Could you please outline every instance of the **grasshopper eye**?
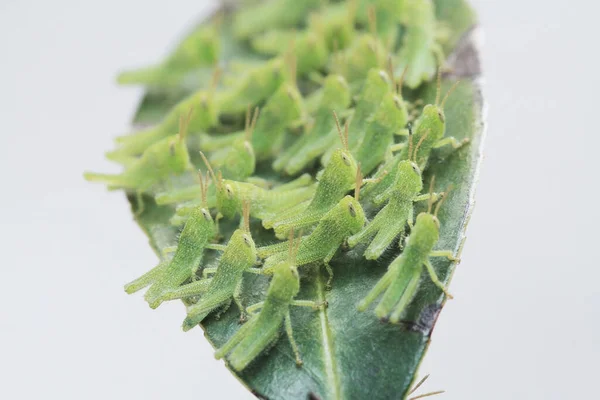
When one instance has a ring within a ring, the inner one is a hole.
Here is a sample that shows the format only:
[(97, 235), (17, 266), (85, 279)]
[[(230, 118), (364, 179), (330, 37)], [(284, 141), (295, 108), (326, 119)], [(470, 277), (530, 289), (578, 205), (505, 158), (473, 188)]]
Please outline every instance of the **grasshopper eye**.
[(443, 114), (439, 111), (438, 112), (438, 116), (441, 122), (444, 123), (445, 121)]
[(288, 90), (287, 93), (288, 97), (293, 101), (294, 101), (294, 93), (290, 90)]
[(342, 154), (342, 159), (344, 163), (348, 166), (350, 166), (350, 161), (348, 157), (344, 154)]
[(209, 213), (204, 209), (202, 209), (202, 213), (204, 217), (207, 221), (211, 221), (211, 217)]
[(247, 237), (249, 236), (244, 235), (243, 238), (245, 244), (249, 247), (251, 247), (251, 242), (249, 238)]
[(386, 72), (380, 71), (379, 71), (379, 76), (383, 81), (387, 83), (387, 77), (385, 73)]
[(171, 156), (175, 156), (175, 143), (170, 143), (169, 149)]
[(244, 141), (244, 146), (245, 150), (249, 153), (252, 153), (252, 147), (250, 143), (246, 141), (245, 143)]
[(439, 232), (440, 228), (440, 223), (438, 218), (434, 216), (433, 219), (434, 222)]
[(227, 195), (229, 198), (229, 199), (233, 198), (234, 192), (233, 194), (233, 190), (229, 184), (227, 184), (225, 188), (226, 190)]
[(356, 211), (353, 204), (351, 202), (348, 207), (349, 209), (350, 214), (353, 218), (356, 217)]

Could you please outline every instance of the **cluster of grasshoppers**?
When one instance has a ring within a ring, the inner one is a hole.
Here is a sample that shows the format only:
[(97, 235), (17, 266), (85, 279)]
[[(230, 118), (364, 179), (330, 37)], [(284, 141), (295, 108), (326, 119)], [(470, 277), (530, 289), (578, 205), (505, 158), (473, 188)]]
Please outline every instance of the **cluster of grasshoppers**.
[[(225, 68), (218, 65), (221, 23), (208, 23), (183, 42), (164, 63), (152, 68), (124, 73), (118, 79), (123, 84), (137, 83), (164, 89), (195, 69), (215, 66), (210, 85), (184, 98), (155, 126), (117, 139), (117, 148), (106, 155), (124, 166), (122, 175), (85, 173), (85, 179), (106, 183), (109, 189), (122, 189), (138, 197), (137, 214), (144, 213), (144, 203), (151, 196), (158, 205), (173, 208), (172, 225), (183, 226), (176, 246), (164, 250), (163, 262), (124, 288), (130, 294), (147, 287), (145, 298), (152, 309), (169, 300), (184, 299), (188, 305), (183, 330), (190, 330), (212, 313), (224, 310), (234, 300), (244, 324), (216, 354), (217, 358), (226, 357), (233, 368), (240, 372), (276, 338), (283, 325), (300, 366), (302, 362), (293, 334), (290, 306), (301, 306), (323, 313), (327, 302), (295, 299), (300, 289), (299, 269), (310, 264), (323, 265), (328, 274), (327, 286), (336, 285), (330, 262), (339, 251), (361, 251), (366, 259), (379, 259), (388, 248), (403, 249), (377, 284), (356, 307), (362, 312), (381, 296), (374, 313), (381, 320), (397, 323), (415, 294), (423, 271), (447, 296), (451, 297), (431, 266), (430, 257), (445, 257), (456, 262), (453, 252), (434, 250), (441, 226), (436, 213), (449, 192), (435, 193), (433, 179), (428, 193), (423, 193), (423, 172), (434, 149), (446, 145), (457, 148), (465, 144), (445, 135), (444, 105), (451, 91), (442, 100), (438, 67), (436, 101), (421, 108), (418, 100), (411, 103), (402, 97), (403, 85), (413, 89), (433, 79), (442, 56), (433, 3), (429, 0), (361, 0), (328, 4), (320, 0), (277, 0), (240, 10), (231, 20), (235, 37), (269, 59), (251, 64), (230, 61)], [(267, 275), (271, 280), (264, 302), (245, 307), (241, 294), (246, 273)], [(264, 230), (272, 230), (280, 242), (256, 244), (250, 230), (250, 219), (259, 220)], [(233, 219), (240, 215), (240, 227), (221, 245), (220, 219)], [(280, 184), (253, 176), (258, 166), (268, 169), (288, 181)], [(221, 251), (217, 267), (205, 265), (204, 251)], [(414, 203), (427, 200), (428, 210), (414, 217)], [(199, 155), (206, 172), (197, 174), (191, 153)], [(171, 187), (172, 176), (187, 177), (187, 184)], [(375, 210), (369, 221), (363, 207)], [(245, 110), (245, 128), (240, 126)]]

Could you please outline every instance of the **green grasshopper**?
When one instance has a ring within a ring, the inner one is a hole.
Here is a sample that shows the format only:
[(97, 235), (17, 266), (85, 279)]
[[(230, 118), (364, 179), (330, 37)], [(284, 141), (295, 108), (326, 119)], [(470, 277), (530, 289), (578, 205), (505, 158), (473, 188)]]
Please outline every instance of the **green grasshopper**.
[[(419, 144), (418, 148), (413, 156), (414, 161), (419, 167), (421, 171), (425, 170), (430, 156), (433, 149), (437, 149), (446, 145), (451, 145), (455, 150), (469, 142), (469, 138), (459, 141), (453, 137), (444, 137), (446, 125), (445, 117), (443, 109), (448, 98), (459, 82), (456, 82), (452, 88), (448, 91), (440, 104), (441, 80), (441, 69), (438, 73), (438, 79), (436, 99), (434, 104), (429, 104), (425, 106), (421, 115), (415, 122), (413, 130), (413, 140)], [(400, 151), (383, 164), (374, 176), (374, 178), (381, 178), (378, 184), (365, 187), (364, 194), (365, 199), (371, 199), (387, 190), (394, 182), (397, 169), (397, 165), (400, 161), (409, 159), (409, 147), (404, 143), (390, 147), (394, 151)]]
[(123, 72), (117, 77), (117, 82), (122, 85), (136, 85), (140, 84), (145, 85), (167, 87), (176, 85), (188, 73), (200, 67), (215, 65), (218, 60), (220, 51), (219, 28), (220, 24), (218, 22), (208, 26), (203, 26), (196, 30), (189, 36), (170, 54), (166, 60), (157, 65), (130, 71)]
[(372, 20), (370, 33), (365, 33), (360, 35), (345, 49), (336, 53), (332, 58), (329, 67), (329, 72), (343, 75), (351, 84), (355, 82), (364, 80), (370, 70), (374, 68), (380, 68), (384, 66), (388, 55), (388, 51), (377, 35), (375, 22)]
[(332, 147), (337, 136), (335, 122), (331, 117), (331, 110), (345, 110), (351, 102), (349, 87), (345, 79), (340, 75), (330, 75), (325, 79), (323, 87), (323, 94), (319, 108), (316, 112), (315, 120), (311, 129), (309, 130), (291, 146), (278, 156), (273, 163), (274, 170), (279, 171), (283, 170), (290, 175), (295, 175), (329, 148)]
[[(286, 81), (290, 79), (286, 65), (286, 56), (280, 56), (272, 59), (267, 62), (256, 65), (243, 63), (234, 64), (231, 66), (232, 80), (233, 84), (227, 89), (216, 94), (216, 101), (222, 114), (227, 115), (235, 115), (243, 113), (246, 109), (248, 104), (257, 104), (261, 103), (273, 95), (278, 88)], [(228, 79), (223, 79), (227, 83)]]
[[(261, 161), (269, 158), (279, 150), (282, 144), (286, 128), (301, 117), (303, 113), (303, 106), (302, 97), (295, 83), (287, 83), (280, 86), (278, 90), (271, 96), (261, 111), (261, 115), (256, 124), (252, 137), (252, 146), (254, 149), (257, 161)], [(211, 152), (228, 147), (242, 136), (243, 132), (215, 137), (203, 136), (201, 143), (201, 147), (204, 151)]]
[[(203, 277), (214, 272), (214, 277), (210, 279), (203, 279), (165, 292), (157, 299), (163, 301), (200, 296), (198, 302), (188, 307), (187, 316), (183, 324), (183, 330), (188, 331), (198, 324), (210, 313), (220, 308), (228, 307), (232, 298), (240, 310), (241, 320), (245, 320), (245, 310), (240, 299), (244, 272), (261, 272), (252, 268), (255, 264), (257, 259), (256, 247), (249, 230), (249, 203), (244, 204), (243, 228), (237, 229), (232, 235), (228, 243), (224, 248), (220, 259), (218, 268), (204, 268)], [(221, 246), (213, 246), (207, 245), (206, 248), (217, 248), (221, 250)]]
[[(359, 149), (365, 136), (369, 120), (378, 109), (385, 95), (391, 91), (391, 82), (389, 76), (385, 71), (375, 68), (369, 70), (360, 95), (349, 123), (348, 147), (353, 154)], [(324, 166), (328, 164), (331, 155), (336, 148), (332, 146), (322, 157), (321, 162)]]
[(288, 234), (290, 229), (300, 230), (309, 228), (317, 224), (323, 215), (336, 205), (352, 187), (355, 183), (358, 172), (358, 167), (348, 148), (348, 123), (343, 134), (337, 117), (334, 113), (339, 135), (343, 148), (336, 150), (322, 173), (314, 195), (309, 204), (300, 204), (296, 207), (292, 207), (262, 222), (266, 229), (274, 228), (277, 238), (285, 238)]
[[(320, 219), (317, 226), (309, 235), (302, 237), (296, 260), (298, 266), (316, 262), (323, 262), (329, 275), (328, 288), (333, 276), (333, 272), (329, 264), (338, 249), (347, 238), (361, 230), (366, 222), (365, 215), (359, 201), (360, 189), (362, 185), (362, 176), (358, 170), (355, 185), (355, 196), (346, 196), (342, 199)], [(265, 259), (263, 271), (268, 274), (273, 267), (285, 259), (285, 243), (280, 243), (273, 245), (265, 246), (258, 249), (258, 256)]]
[(167, 137), (155, 143), (145, 150), (139, 159), (135, 159), (129, 163), (123, 173), (117, 175), (93, 173), (88, 172), (84, 174), (84, 178), (89, 181), (102, 182), (108, 185), (109, 190), (123, 189), (137, 194), (139, 206), (138, 213), (143, 212), (143, 203), (140, 196), (172, 175), (178, 175), (193, 169), (185, 141), (191, 110), (186, 119), (181, 115), (179, 127), (179, 134)]
[(422, 83), (431, 80), (435, 74), (436, 67), (440, 61), (444, 59), (444, 55), (440, 46), (436, 41), (436, 37), (437, 23), (435, 15), (435, 7), (432, 0), (403, 0), (402, 10), (400, 14), (400, 21), (405, 29), (403, 41), (398, 54), (399, 68), (403, 69), (410, 65), (410, 69), (405, 79), (406, 85), (412, 89), (416, 88)]
[(176, 129), (180, 115), (189, 110), (193, 109), (188, 125), (189, 131), (196, 133), (218, 124), (218, 108), (214, 100), (215, 89), (221, 73), (218, 67), (214, 73), (209, 89), (200, 90), (182, 100), (171, 109), (158, 125), (134, 133), (130, 135), (122, 136), (116, 139), (118, 146), (115, 150), (106, 153), (107, 158), (111, 160), (123, 163), (132, 157), (142, 153), (150, 146), (155, 143), (170, 135), (172, 131)]
[(386, 42), (390, 47), (395, 46), (395, 37), (398, 33), (398, 23), (403, 12), (404, 8), (404, 0), (359, 0), (357, 10), (357, 22), (363, 25), (369, 24), (376, 25), (375, 30), (378, 36)]
[(300, 76), (304, 76), (316, 70), (321, 70), (326, 66), (329, 56), (329, 51), (324, 37), (315, 31), (309, 30), (300, 32), (275, 30), (267, 32), (253, 39), (251, 44), (254, 50), (260, 53), (271, 55), (277, 55), (286, 53), (291, 47), (297, 60), (297, 72)]
[(145, 298), (151, 308), (157, 308), (162, 302), (161, 297), (164, 293), (178, 287), (187, 280), (194, 278), (203, 258), (204, 249), (217, 234), (214, 221), (206, 207), (207, 201), (206, 195), (209, 183), (207, 174), (205, 181), (201, 173), (199, 173), (202, 202), (192, 213), (186, 223), (179, 237), (174, 256), (169, 261), (163, 262), (145, 274), (125, 286), (125, 291), (130, 294), (136, 292), (149, 285)]
[(280, 28), (292, 28), (306, 20), (309, 13), (321, 5), (322, 0), (305, 0), (301, 1), (293, 0), (280, 0), (278, 1), (269, 1), (259, 4), (253, 4), (239, 11), (236, 15), (233, 26), (234, 34), (241, 39), (248, 39), (255, 35), (268, 30)]
[[(399, 88), (397, 94), (393, 92), (386, 92), (379, 106), (368, 120), (368, 121), (362, 141), (353, 148), (353, 154), (360, 165), (363, 173), (368, 174), (376, 168), (384, 160), (386, 155), (394, 141), (394, 135), (404, 135), (408, 132), (405, 128), (408, 122), (409, 117), (407, 107), (401, 95)], [(393, 83), (395, 81), (393, 74), (393, 67), (390, 59), (390, 71)], [(402, 84), (402, 77), (397, 87), (401, 88)]]
[[(293, 350), (297, 365), (303, 365), (298, 347), (294, 339), (290, 313), (290, 306), (310, 307), (315, 310), (324, 306), (316, 302), (307, 300), (294, 300), (300, 289), (300, 280), (295, 260), (299, 249), (300, 239), (294, 242), (292, 231), (289, 243), (289, 251), (287, 260), (281, 262), (272, 269), (272, 278), (264, 301), (253, 305), (247, 308), (247, 312), (251, 315), (250, 319), (230, 338), (226, 344), (216, 351), (215, 358), (220, 359), (229, 354), (228, 359), (231, 366), (237, 371), (241, 371), (273, 342), (276, 340), (283, 324)], [(254, 315), (255, 311), (260, 309), (259, 315)]]
[[(216, 168), (220, 170), (225, 178), (238, 181), (245, 181), (249, 179), (254, 172), (256, 161), (253, 147), (251, 143), (252, 133), (254, 129), (259, 112), (257, 107), (250, 122), (250, 109), (249, 107), (246, 116), (245, 135), (234, 142), (231, 147), (222, 149), (213, 154), (210, 161)], [(197, 184), (179, 189), (158, 193), (155, 197), (157, 204), (162, 205), (184, 202), (197, 199), (200, 194)], [(209, 207), (215, 207), (215, 191), (213, 190), (210, 195)], [(196, 206), (196, 202), (193, 202), (192, 208)]]
[[(418, 166), (411, 160), (404, 160), (399, 162), (397, 169), (396, 178), (392, 186), (374, 199), (374, 203), (378, 205), (387, 202), (370, 223), (361, 231), (348, 239), (348, 245), (353, 248), (359, 243), (371, 241), (364, 254), (367, 259), (377, 259), (388, 247), (396, 237), (404, 231), (407, 222), (412, 223), (413, 217), (413, 202), (428, 200), (432, 194), (419, 195), (423, 187), (421, 172)], [(411, 150), (408, 157), (412, 157), (412, 137), (410, 138)], [(418, 144), (414, 154), (418, 152)], [(432, 195), (437, 198), (437, 194)]]
[[(358, 305), (358, 311), (365, 311), (367, 307), (383, 293), (383, 297), (375, 309), (375, 313), (378, 318), (393, 323), (398, 323), (402, 313), (415, 295), (421, 277), (423, 264), (425, 266), (431, 280), (437, 286), (450, 298), (452, 297), (444, 285), (437, 276), (429, 258), (434, 257), (445, 257), (452, 261), (458, 261), (454, 256), (452, 251), (432, 250), (439, 238), (440, 223), (437, 217), (437, 213), (443, 201), (439, 201), (433, 214), (431, 212), (433, 196), (430, 196), (428, 211), (419, 214), (402, 253), (390, 264), (386, 273), (375, 286)], [(433, 187), (433, 178), (430, 192)], [(447, 194), (441, 198), (447, 198)]]
[(226, 218), (232, 218), (238, 213), (242, 211), (244, 202), (252, 203), (252, 216), (261, 220), (272, 217), (279, 210), (299, 204), (311, 198), (315, 192), (315, 186), (306, 184), (312, 182), (309, 175), (300, 178), (296, 181), (278, 190), (267, 190), (250, 183), (234, 181), (223, 179), (219, 171), (218, 177), (214, 171), (205, 155), (201, 151), (201, 155), (212, 178), (215, 183), (216, 189), (216, 206), (219, 213)]

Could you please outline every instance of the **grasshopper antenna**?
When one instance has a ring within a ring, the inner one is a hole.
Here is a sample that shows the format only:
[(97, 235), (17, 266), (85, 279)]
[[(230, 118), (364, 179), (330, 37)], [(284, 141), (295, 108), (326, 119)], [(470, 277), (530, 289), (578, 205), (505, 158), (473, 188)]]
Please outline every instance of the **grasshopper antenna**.
[(222, 75), (223, 71), (219, 66), (216, 66), (212, 74), (209, 88), (211, 94), (214, 93)]
[[(417, 144), (414, 150), (413, 155), (413, 160), (416, 164), (417, 160), (417, 157), (418, 151), (422, 144), (426, 139), (428, 135), (430, 132), (430, 130), (427, 130), (426, 132), (421, 138)], [(410, 160), (410, 155), (409, 158)]]
[(409, 129), (408, 142), (408, 159), (414, 161), (412, 155), (413, 157), (413, 140), (412, 125), (409, 124), (408, 131)]
[(396, 91), (398, 95), (402, 96), (402, 89), (404, 82), (404, 80), (408, 70), (409, 70), (409, 66), (407, 65), (404, 69), (399, 79), (396, 83)]
[(344, 149), (348, 150), (348, 124), (346, 121), (345, 128), (345, 133), (343, 133), (337, 114), (334, 110), (333, 115), (335, 120), (338, 133), (339, 136)]
[(432, 176), (430, 184), (429, 193), (430, 196), (428, 202), (428, 213), (431, 213), (433, 202), (433, 189), (435, 180), (435, 176), (436, 175)]
[(368, 21), (369, 29), (370, 33), (374, 36), (376, 36), (377, 30), (377, 22), (376, 11), (374, 6), (370, 6), (368, 9)]
[(250, 119), (250, 106), (248, 106), (248, 109), (246, 117), (246, 128), (245, 137), (246, 141), (250, 142), (252, 138), (253, 133), (255, 129), (256, 124), (259, 114), (259, 107), (255, 107), (254, 111), (251, 122)]
[(189, 124), (193, 110), (193, 106), (192, 108), (191, 106), (188, 112), (187, 117), (184, 117), (184, 114), (180, 115), (179, 124), (179, 136), (180, 142), (183, 142), (187, 134)]
[(219, 188), (221, 183), (221, 179), (217, 179), (217, 177), (214, 172), (214, 171), (211, 166), (210, 163), (202, 151), (199, 152), (204, 162), (211, 177), (215, 183), (215, 185)]
[(396, 83), (394, 73), (394, 69), (392, 56), (391, 53), (388, 57), (387, 68), (388, 66), (388, 72), (390, 76), (391, 81), (393, 86), (393, 89), (396, 90)]
[(437, 75), (436, 92), (436, 96), (435, 105), (439, 105), (439, 102), (441, 94), (441, 80), (442, 70), (440, 65), (438, 68)]
[(246, 232), (250, 233), (250, 219), (249, 221), (250, 215), (250, 204), (248, 200), (244, 200), (242, 207), (243, 228)]
[(361, 166), (359, 162), (357, 169), (357, 171), (355, 183), (355, 191), (354, 196), (357, 202), (358, 200), (359, 202), (360, 195), (360, 191), (362, 186), (363, 180), (363, 176), (361, 170)]
[[(445, 391), (441, 390), (443, 391), (437, 391), (424, 394), (413, 397), (412, 397), (408, 400), (415, 400), (439, 394), (445, 393)], [(410, 395), (417, 391), (429, 377), (431, 375), (427, 374), (425, 377), (420, 380), (408, 394), (409, 395)]]
[(204, 180), (204, 176), (202, 172), (199, 169), (198, 174), (200, 180), (201, 196), (202, 205), (205, 206), (207, 205), (207, 191), (209, 183), (208, 177), (208, 173), (206, 176), (206, 180)]
[(452, 184), (451, 186), (450, 184), (449, 186), (445, 191), (443, 194), (442, 198), (440, 200), (436, 205), (434, 212), (434, 216), (437, 216), (439, 210), (441, 206), (444, 202), (448, 196), (448, 195), (453, 188)]
[(453, 84), (453, 85), (448, 91), (445, 96), (440, 105), (440, 108), (443, 109), (447, 100), (452, 93), (457, 87), (459, 85), (460, 81), (458, 81)]

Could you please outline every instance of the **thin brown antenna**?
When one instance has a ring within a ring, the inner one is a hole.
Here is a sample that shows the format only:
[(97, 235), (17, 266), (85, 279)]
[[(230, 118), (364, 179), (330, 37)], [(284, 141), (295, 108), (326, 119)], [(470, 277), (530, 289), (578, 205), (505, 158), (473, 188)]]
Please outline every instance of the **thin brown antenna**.
[(376, 11), (374, 6), (370, 6), (368, 9), (368, 20), (369, 30), (372, 35), (375, 36), (377, 32), (377, 22)]
[(214, 172), (214, 171), (211, 166), (210, 163), (202, 151), (199, 151), (200, 155), (204, 162), (211, 177), (212, 177), (213, 181), (217, 187), (217, 188), (220, 187), (221, 181), (220, 179), (217, 179), (217, 177)]
[(246, 232), (250, 233), (250, 219), (249, 221), (250, 215), (250, 204), (248, 200), (244, 200), (243, 202), (242, 209), (243, 227)]
[(355, 183), (355, 191), (354, 196), (357, 202), (358, 200), (359, 202), (361, 188), (362, 186), (363, 180), (363, 176), (361, 170), (361, 165), (359, 162), (357, 169), (357, 171)]
[(396, 85), (394, 73), (394, 69), (392, 56), (391, 53), (388, 57), (387, 68), (388, 66), (388, 73), (390, 74), (390, 78), (393, 86), (393, 90), (397, 89), (396, 88)]
[(251, 110), (251, 105), (250, 102), (247, 106), (245, 118), (245, 122), (244, 127), (247, 135), (247, 132), (250, 126)]
[(299, 248), (301, 244), (303, 232), (302, 229), (299, 233), (294, 250), (293, 261), (291, 261), (295, 264), (296, 264), (298, 252), (299, 252)]
[(428, 211), (426, 211), (430, 214), (432, 209), (433, 201), (433, 189), (435, 180), (435, 176), (436, 175), (432, 176), (430, 184), (429, 193), (430, 196), (428, 202)]
[(430, 374), (427, 374), (412, 388), (408, 394), (409, 395), (413, 394), (416, 390), (418, 390), (421, 385), (429, 378)]
[(189, 124), (193, 110), (193, 106), (192, 108), (191, 106), (186, 117), (185, 115), (185, 118), (183, 114), (180, 115), (179, 124), (179, 136), (180, 142), (184, 140), (187, 134)]
[(436, 205), (434, 212), (434, 216), (437, 216), (439, 210), (441, 206), (444, 202), (448, 196), (448, 195), (453, 188), (453, 184), (449, 185), (447, 189), (445, 190), (441, 199)]
[(408, 159), (409, 161), (412, 160), (413, 142), (413, 138), (412, 129), (409, 129), (408, 144)]
[(259, 115), (259, 107), (255, 107), (251, 122), (250, 123), (249, 127), (246, 131), (246, 141), (250, 142), (252, 138)]
[(445, 393), (444, 389), (439, 391), (437, 391), (431, 392), (416, 396), (410, 398), (409, 400), (416, 400), (436, 395)]
[(438, 68), (437, 74), (436, 95), (435, 105), (439, 105), (439, 102), (441, 94), (441, 80), (442, 70), (440, 65)]
[(441, 109), (444, 109), (445, 104), (449, 97), (452, 93), (457, 87), (459, 85), (460, 81), (456, 81), (453, 86), (449, 89), (441, 103), (440, 106)]
[(288, 65), (290, 76), (290, 80), (295, 86), (297, 79), (297, 59), (295, 53), (295, 34), (290, 41), (289, 47), (287, 52), (285, 56), (285, 60)]
[(216, 66), (212, 74), (209, 89), (210, 93), (214, 93), (222, 75), (223, 71), (220, 67)]
[(344, 148), (344, 149), (348, 150), (348, 144), (347, 140), (348, 136), (347, 131), (348, 133), (348, 123), (345, 124), (346, 135), (345, 136), (343, 132), (336, 112), (332, 110), (335, 121), (338, 133), (341, 142)]
[(417, 159), (418, 151), (420, 148), (422, 144), (426, 139), (430, 132), (430, 130), (428, 129), (418, 142), (414, 150), (413, 156), (413, 160), (416, 164), (417, 163)]
[(206, 194), (204, 182), (204, 177), (202, 171), (198, 170), (198, 175), (200, 183), (202, 205), (205, 205), (206, 203)]
[(407, 65), (404, 69), (397, 83), (396, 84), (396, 93), (401, 96), (402, 96), (402, 89), (404, 82), (404, 80), (408, 70), (409, 70), (409, 66)]

